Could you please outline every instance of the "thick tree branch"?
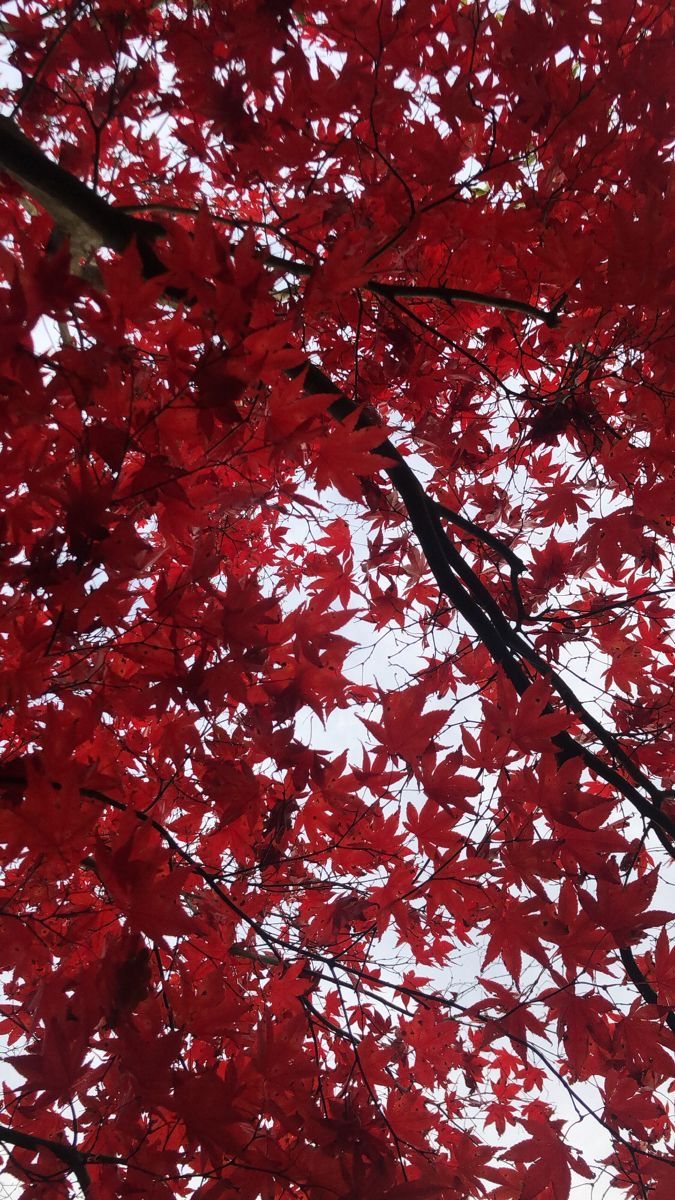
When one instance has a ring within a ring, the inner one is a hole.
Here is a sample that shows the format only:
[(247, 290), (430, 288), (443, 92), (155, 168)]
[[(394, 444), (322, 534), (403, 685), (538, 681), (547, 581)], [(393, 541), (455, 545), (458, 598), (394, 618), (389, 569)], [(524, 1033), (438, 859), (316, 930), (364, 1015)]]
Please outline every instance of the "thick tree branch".
[[(70, 237), (73, 250), (85, 256), (92, 248), (105, 245), (121, 252), (136, 237), (147, 277), (162, 273), (164, 268), (152, 249), (152, 241), (164, 231), (161, 224), (136, 218), (125, 208), (112, 206), (83, 182), (62, 168), (26, 137), (12, 119), (2, 115), (0, 119), (0, 166), (20, 184), (52, 215), (62, 231)], [(520, 313), (552, 327), (559, 323), (561, 309), (566, 299), (563, 295), (549, 311), (520, 300), (467, 289), (381, 282), (370, 278), (362, 287), (383, 298), (435, 299), (447, 304), (464, 303)], [(310, 276), (314, 269), (307, 264), (268, 253), (266, 260), (268, 264), (298, 276)]]
[[(419, 300), (437, 300), (451, 306), (456, 303), (463, 303), (505, 311), (517, 312), (553, 327), (560, 323), (560, 313), (567, 297), (564, 293), (551, 309), (547, 310), (517, 299), (467, 289), (437, 286), (396, 283), (385, 283), (371, 278), (361, 285), (362, 290), (366, 290), (385, 299), (392, 299), (401, 297)], [(270, 265), (297, 276), (310, 276), (314, 270), (313, 266), (270, 253), (266, 261)]]
[[(583, 719), (602, 743), (636, 780), (633, 784), (587, 747), (564, 731), (551, 739), (566, 757), (580, 757), (588, 767), (626, 797), (634, 806), (666, 839), (667, 848), (672, 852), (671, 839), (675, 839), (675, 824), (660, 811), (660, 791), (632, 762), (615, 737), (607, 732), (587, 711), (568, 686), (511, 627), (493, 598), (449, 540), (442, 526), (438, 510), (401, 454), (388, 438), (372, 452), (394, 460), (395, 465), (386, 471), (402, 499), (415, 533), (439, 588), (476, 633), (495, 661), (502, 668), (520, 696), (533, 682), (520, 663), (518, 655), (524, 657), (538, 672), (555, 684), (566, 704)], [(305, 389), (314, 394), (336, 394), (336, 399), (329, 407), (330, 414), (340, 421), (360, 410), (318, 367), (311, 363), (306, 366)], [(646, 800), (637, 788), (638, 783), (653, 797)], [(367, 414), (361, 413), (361, 424), (373, 423)]]
[(114, 208), (91, 188), (57, 164), (23, 134), (19, 127), (8, 117), (0, 116), (0, 169), (5, 171), (52, 215), (61, 232), (70, 238), (73, 254), (85, 257), (94, 249), (104, 245), (121, 253), (136, 237), (146, 274), (150, 277), (166, 270), (153, 253), (151, 243), (163, 230), (162, 226), (153, 222), (143, 221)]
[(47, 1150), (59, 1160), (75, 1177), (83, 1193), (87, 1195), (90, 1188), (90, 1180), (86, 1166), (87, 1156), (83, 1154), (74, 1147), (30, 1134), (23, 1133), (9, 1126), (0, 1124), (0, 1142), (30, 1151), (36, 1152)]
[(526, 564), (503, 540), (461, 514), (439, 502), (434, 502), (438, 512), (452, 524), (461, 529), (477, 540), (492, 548), (511, 568), (517, 576), (526, 570)]
[(385, 298), (400, 297), (416, 299), (436, 299), (451, 305), (458, 303), (494, 308), (500, 311), (517, 312), (536, 320), (541, 321), (551, 328), (560, 323), (560, 313), (567, 296), (563, 294), (552, 308), (547, 310), (513, 298), (459, 288), (390, 284), (369, 281), (367, 285), (373, 292)]
[(660, 1004), (658, 995), (641, 970), (637, 963), (630, 947), (623, 947), (619, 949), (619, 954), (627, 974), (645, 1002), (650, 1005), (656, 1005), (666, 1012), (666, 1022), (671, 1031), (675, 1034), (675, 1012), (669, 1010)]

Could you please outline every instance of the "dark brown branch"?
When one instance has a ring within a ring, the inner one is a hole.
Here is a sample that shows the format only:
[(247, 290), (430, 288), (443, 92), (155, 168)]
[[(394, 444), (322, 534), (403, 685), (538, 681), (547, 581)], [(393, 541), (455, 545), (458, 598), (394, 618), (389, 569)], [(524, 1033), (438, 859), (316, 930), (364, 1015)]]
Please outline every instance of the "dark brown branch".
[(561, 296), (553, 307), (547, 310), (516, 299), (465, 289), (440, 286), (425, 286), (398, 284), (386, 284), (370, 280), (365, 286), (370, 290), (386, 299), (401, 297), (415, 299), (435, 299), (450, 305), (457, 303), (466, 303), (478, 306), (494, 308), (500, 311), (518, 312), (533, 319), (541, 321), (550, 328), (559, 324), (561, 311), (566, 299), (566, 295)]
[[(589, 714), (571, 690), (511, 627), (491, 595), (461, 557), (445, 534), (434, 502), (430, 501), (416, 476), (392, 442), (386, 438), (372, 453), (394, 460), (394, 465), (386, 471), (402, 499), (414, 531), (439, 588), (472, 628), (497, 664), (502, 668), (520, 696), (533, 683), (516, 656), (521, 655), (542, 674), (557, 685), (565, 702), (588, 723), (604, 746), (634, 775), (638, 770), (618, 742)], [(675, 824), (660, 811), (658, 790), (640, 771), (635, 785), (587, 747), (564, 731), (551, 739), (566, 757), (579, 757), (594, 772), (619, 791), (663, 836), (671, 853), (670, 839), (675, 839)], [(320, 369), (311, 363), (306, 365), (305, 390), (315, 394), (336, 395), (336, 400), (328, 407), (332, 416), (340, 421), (360, 410)], [(646, 800), (636, 786), (637, 782), (654, 797)], [(361, 414), (361, 424), (372, 423), (366, 414)]]
[(30, 1151), (37, 1152), (44, 1150), (51, 1152), (75, 1177), (83, 1193), (87, 1196), (90, 1186), (90, 1180), (86, 1166), (87, 1156), (83, 1154), (74, 1147), (30, 1134), (23, 1133), (8, 1126), (0, 1125), (0, 1142)]
[(523, 561), (503, 540), (461, 514), (436, 501), (434, 502), (439, 513), (454, 525), (470, 535), (475, 539), (490, 547), (502, 558), (506, 561), (516, 574), (520, 574), (526, 570), (526, 565)]
[(464, 562), (456, 548), (448, 540), (447, 553), (452, 567), (480, 606), (489, 616), (508, 647), (554, 685), (557, 693), (571, 711), (581, 718), (588, 728), (615, 759), (619, 761), (639, 786), (646, 790), (655, 802), (660, 802), (664, 793), (635, 765), (614, 734), (606, 730), (578, 698), (572, 689), (552, 666), (535, 651), (518, 631), (514, 630), (491, 594), (469, 565)]
[[(136, 238), (147, 277), (163, 273), (164, 268), (152, 249), (152, 242), (165, 231), (160, 223), (136, 219), (127, 209), (111, 205), (83, 182), (62, 168), (26, 137), (15, 122), (7, 117), (0, 117), (0, 166), (28, 191), (51, 215), (82, 254), (96, 246), (106, 245), (121, 252)], [(466, 303), (520, 313), (552, 327), (559, 323), (561, 309), (566, 297), (562, 296), (549, 311), (523, 301), (467, 289), (420, 285), (383, 283), (371, 278), (363, 287), (382, 298), (435, 299), (447, 304)], [(267, 263), (295, 275), (311, 275), (313, 268), (307, 264), (272, 254), (266, 256)]]
[(667, 1009), (665, 1005), (660, 1005), (658, 995), (652, 987), (638, 965), (630, 947), (622, 947), (619, 951), (620, 957), (627, 974), (642, 997), (646, 1004), (658, 1006), (666, 1010), (666, 1022), (671, 1031), (675, 1034), (675, 1013)]
[[(437, 300), (451, 306), (456, 303), (464, 303), (506, 311), (518, 312), (553, 327), (559, 324), (561, 310), (567, 297), (563, 294), (553, 307), (547, 310), (516, 299), (468, 289), (398, 283), (386, 283), (370, 278), (360, 287), (385, 299), (406, 298), (422, 300)], [(293, 275), (310, 276), (314, 268), (310, 265), (269, 253), (266, 260), (268, 264)]]
[(434, 502), (439, 513), (454, 525), (470, 535), (475, 539), (492, 548), (510, 567), (511, 587), (516, 607), (517, 617), (517, 629), (520, 629), (527, 616), (519, 585), (519, 575), (526, 570), (526, 565), (514, 551), (503, 540), (459, 513), (436, 501)]
[(74, 249), (84, 256), (94, 248), (105, 245), (121, 253), (136, 237), (146, 274), (150, 277), (164, 272), (164, 268), (153, 252), (151, 242), (164, 231), (160, 224), (140, 220), (114, 208), (91, 188), (54, 162), (37, 146), (28, 139), (11, 119), (3, 116), (0, 120), (0, 166), (51, 214), (62, 232), (69, 236)]
[[(457, 303), (463, 303), (505, 311), (517, 312), (544, 323), (551, 328), (559, 324), (561, 311), (567, 298), (566, 293), (548, 310), (514, 298), (468, 289), (438, 286), (397, 283), (385, 283), (372, 278), (360, 285), (362, 289), (386, 299), (405, 298), (424, 300), (434, 299), (451, 306)], [(265, 257), (266, 264), (298, 277), (310, 277), (316, 267), (312, 265), (269, 252)], [(159, 202), (150, 202), (146, 204), (126, 205), (114, 209), (125, 213), (153, 211), (197, 215), (199, 208)], [(216, 213), (212, 219), (239, 229), (250, 227), (266, 229), (270, 227), (264, 222), (247, 220), (243, 221)], [(283, 239), (283, 232), (277, 228), (273, 230), (278, 238)]]

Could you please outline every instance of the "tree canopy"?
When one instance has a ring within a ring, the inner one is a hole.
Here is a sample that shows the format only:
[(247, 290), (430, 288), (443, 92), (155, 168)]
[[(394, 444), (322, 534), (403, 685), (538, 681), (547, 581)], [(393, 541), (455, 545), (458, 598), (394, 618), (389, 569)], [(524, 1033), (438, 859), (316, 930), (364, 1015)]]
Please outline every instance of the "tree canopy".
[(673, 8), (650, 0), (97, 0), (16, 0), (4, 6), (0, 136), (0, 639), (1, 1027), (8, 1053), (0, 1136), (17, 1196), (226, 1200), (560, 1200), (606, 1190), (626, 1200), (670, 1200), (675, 1190), (670, 1104), (675, 1026), (675, 948), (667, 930), (667, 871), (675, 838), (675, 678), (673, 537), (675, 468), (672, 278)]

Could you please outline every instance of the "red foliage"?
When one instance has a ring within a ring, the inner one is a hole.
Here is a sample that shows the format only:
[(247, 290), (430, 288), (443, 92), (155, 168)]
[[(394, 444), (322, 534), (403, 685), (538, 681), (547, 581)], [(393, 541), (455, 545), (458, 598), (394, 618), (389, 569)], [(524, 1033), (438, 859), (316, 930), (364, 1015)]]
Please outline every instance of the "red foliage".
[(675, 723), (672, 538), (675, 510), (669, 79), (673, 77), (673, 10), (649, 0), (577, 3), (469, 0), (238, 0), (228, 3), (26, 0), (6, 6), (0, 154), (0, 575), (0, 786), (2, 1031), (9, 1051), (0, 1136), (20, 1196), (50, 1197), (359, 1200), (565, 1200), (601, 1177), (628, 1199), (665, 1200), (675, 1193), (669, 1102), (675, 1031), (675, 956), (662, 873), (675, 843)]

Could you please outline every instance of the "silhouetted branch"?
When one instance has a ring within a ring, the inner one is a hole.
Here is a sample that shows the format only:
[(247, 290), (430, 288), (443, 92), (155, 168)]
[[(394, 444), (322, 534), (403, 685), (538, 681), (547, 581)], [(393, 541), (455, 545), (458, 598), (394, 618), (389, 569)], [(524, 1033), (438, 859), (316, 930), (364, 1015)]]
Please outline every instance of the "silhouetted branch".
[(90, 1180), (86, 1166), (86, 1156), (72, 1146), (30, 1134), (23, 1133), (8, 1126), (0, 1125), (0, 1142), (33, 1152), (44, 1150), (48, 1151), (63, 1163), (74, 1176), (86, 1197), (90, 1187)]

